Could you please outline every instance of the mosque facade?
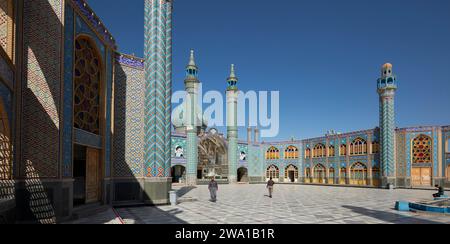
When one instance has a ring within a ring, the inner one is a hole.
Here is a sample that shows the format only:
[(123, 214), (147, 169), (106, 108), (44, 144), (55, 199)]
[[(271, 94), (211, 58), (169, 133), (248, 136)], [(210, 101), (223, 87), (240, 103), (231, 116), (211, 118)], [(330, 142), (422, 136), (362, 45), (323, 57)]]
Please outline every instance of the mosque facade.
[(430, 126), (399, 128), (395, 126), (395, 96), (398, 81), (390, 64), (384, 65), (379, 79), (374, 82), (380, 98), (380, 127), (357, 132), (339, 133), (331, 132), (322, 137), (308, 139), (273, 142), (262, 142), (258, 128), (248, 128), (246, 137), (237, 133), (237, 97), (239, 82), (234, 64), (224, 80), (224, 93), (227, 99), (227, 130), (225, 135), (209, 126), (196, 104), (200, 82), (199, 71), (192, 51), (186, 70), (185, 89), (190, 98), (183, 106), (184, 110), (172, 118), (172, 83), (181, 81), (172, 81), (172, 0), (145, 0), (145, 52), (142, 58), (118, 52), (118, 43), (85, 0), (0, 0), (0, 222), (16, 221), (25, 222), (52, 223), (66, 220), (77, 214), (78, 209), (137, 204), (167, 204), (172, 183), (190, 185), (204, 184), (213, 176), (222, 184), (249, 183), (254, 184), (263, 183), (272, 178), (279, 183), (339, 185), (343, 186), (428, 188), (436, 184), (450, 186), (450, 126)]

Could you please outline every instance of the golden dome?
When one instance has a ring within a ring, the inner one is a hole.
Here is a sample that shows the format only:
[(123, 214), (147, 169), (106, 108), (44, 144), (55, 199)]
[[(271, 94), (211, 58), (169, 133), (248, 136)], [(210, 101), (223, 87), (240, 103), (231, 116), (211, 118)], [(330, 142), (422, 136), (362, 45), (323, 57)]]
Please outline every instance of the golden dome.
[(384, 64), (382, 68), (385, 69), (392, 69), (393, 65), (391, 63), (387, 63), (385, 64)]

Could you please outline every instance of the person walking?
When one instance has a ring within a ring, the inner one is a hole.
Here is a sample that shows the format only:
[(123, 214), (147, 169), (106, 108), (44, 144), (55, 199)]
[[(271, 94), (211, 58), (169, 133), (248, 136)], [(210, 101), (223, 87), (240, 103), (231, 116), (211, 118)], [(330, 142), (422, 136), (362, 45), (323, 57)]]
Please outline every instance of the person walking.
[(214, 177), (213, 177), (210, 182), (208, 188), (210, 192), (211, 200), (212, 202), (216, 202), (217, 200), (218, 183), (215, 181)]
[(271, 177), (267, 184), (267, 188), (269, 192), (269, 197), (272, 198), (272, 196), (274, 188), (275, 182), (274, 182), (272, 177)]

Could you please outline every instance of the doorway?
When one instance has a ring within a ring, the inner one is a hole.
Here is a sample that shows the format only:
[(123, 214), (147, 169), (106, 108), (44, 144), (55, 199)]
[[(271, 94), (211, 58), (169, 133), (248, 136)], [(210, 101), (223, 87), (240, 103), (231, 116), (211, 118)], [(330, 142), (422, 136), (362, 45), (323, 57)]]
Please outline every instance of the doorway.
[(74, 157), (73, 161), (74, 169), (74, 178), (73, 201), (74, 207), (86, 204), (98, 202), (100, 201), (101, 193), (101, 173), (100, 154), (100, 150), (91, 148), (84, 146), (78, 145), (74, 145)]
[(412, 168), (411, 176), (412, 182), (412, 186), (431, 186), (432, 182), (431, 181), (431, 176), (432, 168)]
[(185, 177), (186, 168), (185, 167), (180, 165), (175, 165), (177, 166), (173, 166), (171, 170), (172, 179), (172, 183), (182, 183)]
[(237, 181), (240, 182), (248, 182), (248, 170), (244, 167), (242, 167), (238, 169), (237, 176)]

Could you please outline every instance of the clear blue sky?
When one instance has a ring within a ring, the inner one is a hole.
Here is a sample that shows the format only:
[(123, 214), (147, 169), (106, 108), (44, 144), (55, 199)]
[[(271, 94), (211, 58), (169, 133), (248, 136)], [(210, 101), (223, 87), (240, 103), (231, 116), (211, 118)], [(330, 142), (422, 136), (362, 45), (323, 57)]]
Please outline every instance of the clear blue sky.
[[(312, 1), (296, 0), (273, 1), (269, 0), (174, 0), (174, 89), (183, 89), (184, 68), (187, 63), (189, 48), (196, 50), (201, 79), (205, 89), (224, 90), (226, 86), (225, 80), (228, 75), (229, 64), (235, 63), (240, 81), (239, 86), (240, 90), (279, 90), (281, 99), (281, 128), (279, 137), (274, 139), (319, 137), (331, 128), (341, 132), (373, 128), (378, 125), (378, 96), (376, 92), (376, 81), (380, 74), (381, 64), (391, 62), (400, 82), (396, 100), (397, 125), (401, 127), (423, 125), (450, 125), (450, 1), (446, 0), (316, 0)], [(107, 0), (89, 0), (90, 4), (116, 38), (121, 52), (143, 56), (143, 12), (144, 0), (115, 1)], [(244, 139), (246, 134), (241, 132), (240, 137)]]

